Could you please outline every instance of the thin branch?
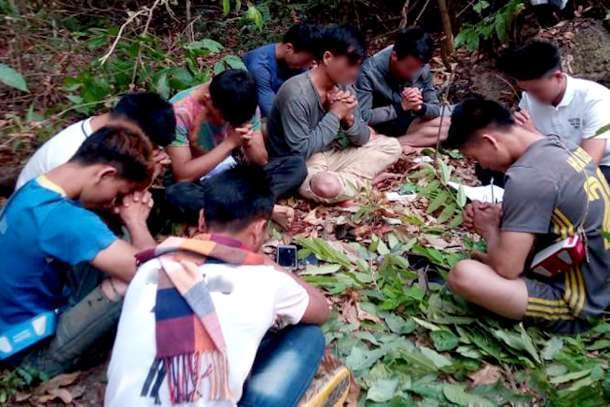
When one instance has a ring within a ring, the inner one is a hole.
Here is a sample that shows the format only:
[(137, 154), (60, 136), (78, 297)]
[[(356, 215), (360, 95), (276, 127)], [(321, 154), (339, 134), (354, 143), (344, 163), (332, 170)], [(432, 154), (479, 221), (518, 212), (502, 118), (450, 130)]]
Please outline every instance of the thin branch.
[(134, 13), (131, 13), (129, 17), (121, 26), (118, 33), (109, 50), (106, 54), (99, 59), (101, 65), (105, 64), (105, 63), (110, 57), (113, 54), (116, 47), (124, 32), (125, 28), (141, 15), (142, 15), (148, 12), (148, 8), (144, 8)]
[(420, 19), (423, 15), (430, 2), (430, 0), (426, 0), (426, 1), (420, 12), (414, 21), (414, 25), (417, 25)]
[(408, 23), (408, 14), (410, 2), (410, 0), (406, 0), (401, 10), (401, 15), (402, 17), (399, 26), (400, 29), (407, 27)]
[(440, 166), (438, 163), (440, 159), (439, 156), (439, 152), (441, 141), (441, 135), (443, 127), (443, 123), (445, 116), (445, 111), (448, 104), (448, 95), (455, 76), (455, 69), (451, 69), (450, 74), (445, 84), (444, 92), (441, 96), (441, 104), (440, 121), (439, 128), (437, 134), (436, 146), (435, 153), (434, 161), (437, 166), (437, 170), (440, 171)]
[[(148, 17), (143, 31), (141, 36), (146, 36), (154, 13), (155, 8), (162, 2), (166, 2), (168, 0), (155, 0), (155, 1), (148, 11)], [(135, 81), (138, 67), (141, 63), (142, 47), (140, 42), (138, 49), (138, 54), (133, 68), (131, 84), (135, 84)]]

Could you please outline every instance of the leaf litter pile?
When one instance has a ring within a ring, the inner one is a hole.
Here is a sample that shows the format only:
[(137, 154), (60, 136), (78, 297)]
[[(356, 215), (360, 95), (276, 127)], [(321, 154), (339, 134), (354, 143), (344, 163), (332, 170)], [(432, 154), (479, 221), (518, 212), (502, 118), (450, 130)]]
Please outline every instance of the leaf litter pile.
[(363, 192), (356, 209), (348, 210), (314, 205), (301, 201), (288, 201), (296, 208), (297, 218), (291, 230), (285, 236), (277, 231), (267, 250), (280, 243), (296, 242), (300, 246), (299, 257), (305, 265), (299, 272), (307, 281), (325, 290), (334, 308), (331, 320), (324, 326), (331, 353), (350, 368), (360, 392), (351, 392), (351, 403), (368, 406), (443, 405), (480, 406), (512, 405), (607, 406), (610, 399), (610, 375), (607, 370), (610, 357), (610, 324), (603, 321), (588, 333), (578, 336), (552, 336), (537, 329), (501, 319), (454, 296), (448, 289), (445, 282), (449, 268), (474, 249), (484, 249), (484, 243), (461, 227), (461, 209), (465, 204), (463, 193), (454, 191), (446, 185), (450, 180), (472, 185), (476, 183), (471, 164), (454, 152), (439, 156), (438, 163), (425, 151), (421, 157), (406, 156), (391, 169), (391, 174), (376, 188)]

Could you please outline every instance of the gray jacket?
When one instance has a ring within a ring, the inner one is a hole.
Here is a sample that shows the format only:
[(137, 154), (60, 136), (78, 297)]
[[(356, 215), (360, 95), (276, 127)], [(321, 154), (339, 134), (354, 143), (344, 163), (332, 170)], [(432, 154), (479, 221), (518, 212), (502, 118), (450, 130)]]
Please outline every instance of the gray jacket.
[[(342, 128), (339, 118), (334, 114), (326, 111), (321, 102), (320, 97), (311, 80), (309, 71), (287, 80), (279, 90), (274, 101), (268, 123), (268, 136), (266, 140), (267, 148), (271, 158), (293, 155), (300, 155), (307, 159), (313, 154), (331, 149), (340, 134), (344, 134), (351, 145), (360, 146), (366, 144), (370, 137), (370, 131), (367, 125), (360, 116), (357, 108), (354, 113), (355, 119), (353, 126), (347, 129)], [(357, 94), (351, 86), (342, 89)]]
[[(391, 45), (368, 59), (363, 64), (356, 86), (361, 115), (364, 120), (373, 127), (384, 127), (384, 133), (398, 133), (389, 135), (396, 136), (404, 134), (412, 120), (418, 117), (425, 119), (431, 119), (440, 116), (440, 103), (435, 89), (429, 65), (425, 65), (413, 81), (399, 81), (390, 73), (389, 64), (392, 49)], [(421, 111), (417, 112), (404, 111), (401, 106), (402, 97), (401, 93), (405, 87), (417, 87), (422, 91), (424, 103)]]

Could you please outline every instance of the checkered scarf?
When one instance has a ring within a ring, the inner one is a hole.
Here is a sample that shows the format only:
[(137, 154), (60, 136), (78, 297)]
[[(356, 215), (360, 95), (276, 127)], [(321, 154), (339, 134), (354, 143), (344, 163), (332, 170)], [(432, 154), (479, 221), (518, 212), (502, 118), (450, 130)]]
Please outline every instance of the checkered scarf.
[(155, 248), (139, 253), (136, 257), (139, 264), (158, 257), (162, 267), (160, 271), (154, 312), (156, 321), (156, 357), (151, 366), (141, 393), (142, 397), (154, 397), (156, 404), (160, 404), (159, 389), (166, 376), (168, 381), (171, 405), (197, 401), (202, 395), (200, 388), (203, 380), (208, 380), (209, 386), (208, 400), (230, 400), (232, 396), (229, 386), (229, 369), (224, 338), (206, 281), (201, 273), (191, 273), (180, 262), (184, 260), (192, 261), (199, 266), (209, 260), (236, 265), (260, 265), (265, 263), (264, 257), (245, 249), (238, 241), (218, 235), (200, 235), (192, 239), (186, 239), (171, 237)]

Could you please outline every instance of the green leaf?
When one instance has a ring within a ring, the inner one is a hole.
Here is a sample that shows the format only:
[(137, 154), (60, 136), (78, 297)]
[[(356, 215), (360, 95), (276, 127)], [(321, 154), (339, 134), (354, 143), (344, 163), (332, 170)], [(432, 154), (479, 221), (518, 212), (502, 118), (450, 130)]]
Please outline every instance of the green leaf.
[(427, 212), (429, 214), (433, 213), (446, 203), (448, 196), (444, 191), (442, 191), (437, 194), (435, 198), (431, 201), (428, 207)]
[(457, 207), (455, 204), (451, 203), (444, 208), (439, 215), (437, 219), (438, 224), (439, 223), (444, 223), (448, 221), (449, 219), (453, 218), (456, 213), (457, 209)]
[(20, 90), (24, 92), (29, 92), (26, 82), (22, 75), (17, 71), (6, 64), (0, 63), (0, 82), (1, 82), (10, 87)]
[(591, 373), (592, 369), (585, 369), (579, 371), (573, 372), (559, 376), (553, 377), (549, 380), (551, 384), (558, 385), (556, 384), (561, 384), (580, 379), (587, 376)]
[(464, 189), (462, 184), (460, 184), (457, 194), (457, 202), (460, 208), (464, 208), (466, 206), (467, 200)]
[(442, 369), (444, 367), (451, 366), (452, 362), (446, 357), (440, 354), (434, 350), (427, 347), (423, 346), (419, 348), (421, 353), (432, 362), (434, 366), (438, 369)]
[(396, 393), (398, 387), (399, 381), (398, 379), (380, 379), (375, 381), (369, 389), (366, 398), (373, 401), (378, 402), (386, 402), (392, 399)]
[(416, 327), (416, 323), (412, 320), (406, 320), (395, 314), (389, 313), (384, 319), (391, 332), (398, 334), (408, 334), (414, 331)]
[(346, 366), (350, 369), (355, 372), (369, 369), (378, 360), (383, 356), (385, 352), (381, 349), (368, 350), (362, 347), (354, 347), (351, 352), (349, 356), (345, 359)]
[(610, 348), (610, 339), (600, 339), (596, 341), (591, 345), (586, 348), (591, 351), (592, 351)]
[(500, 329), (492, 331), (494, 336), (503, 341), (507, 345), (512, 348), (516, 350), (520, 350), (525, 351), (531, 355), (536, 362), (541, 363), (541, 360), (539, 355), (533, 344), (532, 340), (520, 324), (521, 332), (519, 335), (513, 332), (505, 330)]
[(487, 1), (483, 0), (478, 1), (473, 7), (473, 9), (477, 14), (481, 14), (483, 10), (487, 9), (490, 5)]
[(159, 77), (155, 85), (156, 90), (163, 98), (168, 99), (169, 97), (170, 92), (170, 88), (167, 73), (162, 73)]
[(547, 360), (552, 360), (560, 352), (563, 347), (563, 340), (559, 337), (554, 336), (546, 342), (545, 346), (541, 353), (542, 359)]
[(472, 346), (466, 345), (462, 346), (459, 346), (456, 350), (457, 353), (465, 357), (473, 359), (479, 359), (483, 356), (481, 352), (480, 352)]
[(428, 322), (415, 317), (410, 318), (417, 323), (419, 325), (427, 329), (433, 331), (437, 331), (442, 329), (438, 326)]
[(430, 336), (433, 342), (434, 346), (437, 351), (442, 352), (449, 351), (454, 349), (458, 346), (459, 342), (459, 338), (452, 332), (448, 330), (438, 330), (430, 332)]
[(223, 12), (224, 16), (228, 15), (231, 10), (231, 7), (230, 0), (222, 0), (222, 2)]
[(609, 131), (610, 131), (610, 123), (609, 123), (605, 125), (604, 126), (597, 130), (594, 136), (595, 137), (599, 136)]
[(308, 265), (305, 270), (298, 274), (306, 276), (323, 275), (333, 274), (341, 269), (341, 265), (337, 264), (323, 264), (325, 265), (314, 266)]
[(195, 41), (188, 44), (183, 48), (192, 51), (207, 51), (211, 53), (218, 53), (224, 49), (223, 45), (216, 41), (211, 39), (202, 39), (204, 40)]
[(443, 393), (447, 400), (454, 404), (462, 406), (492, 407), (496, 404), (480, 396), (465, 392), (465, 386), (456, 384), (445, 384), (443, 387)]
[(451, 171), (451, 169), (443, 160), (439, 159), (438, 162), (440, 170), (441, 180), (441, 182), (445, 185), (450, 181)]
[(255, 5), (251, 3), (248, 3), (248, 8), (246, 13), (246, 17), (254, 23), (259, 30), (262, 29), (263, 25), (263, 17), (261, 13)]

